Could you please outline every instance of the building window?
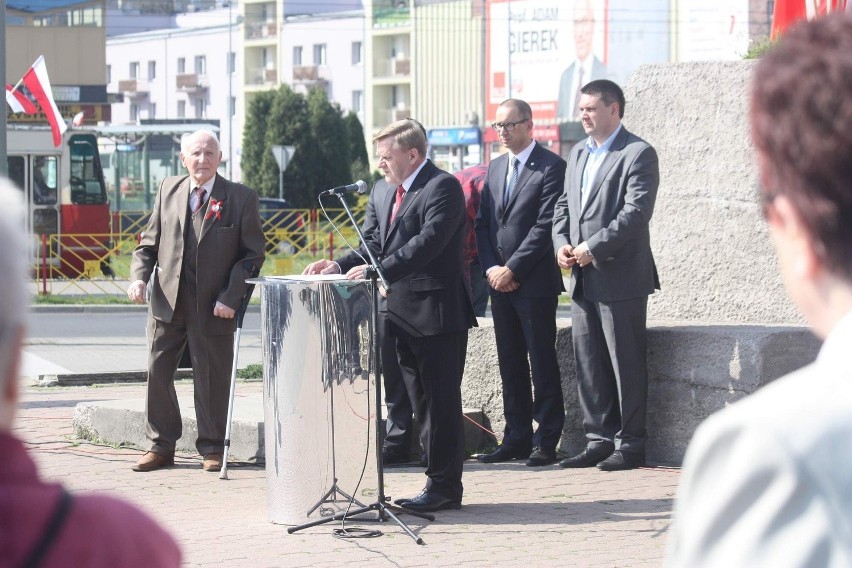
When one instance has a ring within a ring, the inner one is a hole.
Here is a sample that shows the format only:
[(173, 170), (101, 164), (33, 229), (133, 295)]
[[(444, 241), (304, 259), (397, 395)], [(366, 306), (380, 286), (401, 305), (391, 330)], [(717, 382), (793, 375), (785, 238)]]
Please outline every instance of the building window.
[(229, 52), (227, 59), (227, 69), (229, 74), (235, 73), (236, 61), (236, 52)]
[(106, 68), (106, 82), (107, 84), (111, 83), (111, 65), (107, 65)]
[(195, 118), (205, 118), (206, 110), (206, 101), (200, 98), (195, 100)]
[(178, 118), (185, 118), (186, 116), (186, 101), (178, 101), (177, 106), (177, 114)]
[(313, 47), (313, 65), (326, 65), (326, 44), (315, 44)]
[(202, 55), (198, 55), (200, 56), (195, 56), (194, 63), (194, 70), (195, 74), (200, 75), (206, 75), (206, 56)]
[(139, 78), (139, 62), (130, 62), (129, 67), (129, 71), (130, 77), (131, 79), (135, 79)]
[(156, 77), (156, 61), (149, 61), (148, 64), (148, 79), (149, 81), (153, 81)]
[(363, 112), (363, 91), (359, 90), (352, 90), (352, 105), (351, 110), (357, 114)]
[(156, 103), (151, 103), (149, 107), (149, 116), (148, 118), (152, 119), (156, 118)]
[(363, 50), (361, 41), (352, 42), (352, 65), (361, 65), (362, 61)]
[(302, 66), (302, 46), (293, 46), (293, 66)]
[(130, 108), (130, 120), (134, 122), (138, 121), (139, 110), (138, 105), (135, 103), (131, 103)]
[(184, 57), (180, 57), (177, 61), (177, 73), (182, 74), (183, 74), (187, 71), (185, 71), (186, 65), (186, 61)]

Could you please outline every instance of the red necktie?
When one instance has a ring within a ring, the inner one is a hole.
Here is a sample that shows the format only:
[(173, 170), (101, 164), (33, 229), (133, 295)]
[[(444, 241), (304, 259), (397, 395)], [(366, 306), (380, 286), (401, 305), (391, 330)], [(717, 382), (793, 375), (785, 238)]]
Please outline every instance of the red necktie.
[(392, 224), (394, 221), (405, 194), (405, 190), (403, 186), (399, 185), (396, 190), (395, 200), (394, 205), (392, 209), (391, 219), (390, 220)]
[(199, 209), (204, 205), (204, 199), (206, 191), (203, 187), (198, 187), (194, 190), (196, 194), (196, 201), (195, 205), (192, 210), (193, 214), (197, 213)]

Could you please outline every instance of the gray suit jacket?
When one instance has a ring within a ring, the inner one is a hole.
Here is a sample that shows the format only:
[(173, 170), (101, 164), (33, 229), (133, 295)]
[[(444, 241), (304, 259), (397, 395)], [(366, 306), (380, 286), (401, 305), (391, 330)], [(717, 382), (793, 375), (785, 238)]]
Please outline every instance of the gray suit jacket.
[[(212, 316), (216, 300), (234, 309), (238, 308), (247, 287), (245, 280), (250, 277), (253, 266), (259, 270), (264, 261), (264, 239), (258, 209), (258, 195), (254, 190), (217, 176), (205, 208), (209, 208), (210, 198), (222, 202), (221, 219), (214, 216), (204, 219), (198, 245), (197, 263), (198, 279), (196, 287), (198, 316), (205, 331), (211, 334), (232, 333), (236, 327), (235, 319), (225, 319)], [(156, 264), (158, 268), (151, 295), (151, 312), (154, 318), (166, 322), (171, 322), (175, 310), (183, 265), (184, 238), (191, 183), (187, 176), (165, 178), (159, 188), (152, 213), (142, 239), (134, 251), (131, 266), (131, 281), (137, 280), (148, 281)]]
[(585, 208), (581, 208), (581, 181), (588, 154), (584, 140), (576, 144), (570, 152), (563, 193), (558, 199), (554, 210), (553, 241), (555, 251), (567, 243), (575, 247), (586, 241), (594, 258), (593, 264), (581, 269), (572, 270), (570, 291), (573, 296), (579, 278), (582, 278), (584, 297), (590, 301), (610, 302), (637, 298), (648, 295), (659, 288), (659, 281), (650, 245), (649, 223), (652, 216), (659, 183), (659, 166), (656, 151), (646, 142), (622, 127), (591, 184), (589, 196)]

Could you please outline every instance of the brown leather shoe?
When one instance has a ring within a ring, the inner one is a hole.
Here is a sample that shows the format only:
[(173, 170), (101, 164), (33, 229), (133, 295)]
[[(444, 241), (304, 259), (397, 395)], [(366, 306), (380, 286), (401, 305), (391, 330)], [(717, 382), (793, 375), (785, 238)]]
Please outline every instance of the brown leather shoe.
[(174, 464), (174, 454), (161, 454), (151, 451), (147, 451), (142, 457), (131, 469), (138, 472), (148, 472), (163, 468)]
[(223, 458), (223, 453), (207, 453), (209, 454), (204, 454), (203, 459), (202, 467), (204, 471), (217, 472), (221, 470)]

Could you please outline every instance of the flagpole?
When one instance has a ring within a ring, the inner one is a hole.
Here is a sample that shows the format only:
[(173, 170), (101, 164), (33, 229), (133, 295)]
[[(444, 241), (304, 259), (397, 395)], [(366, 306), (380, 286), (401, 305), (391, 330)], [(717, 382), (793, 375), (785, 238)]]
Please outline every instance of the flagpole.
[[(0, 175), (7, 176), (7, 120), (8, 106), (5, 102), (4, 97), (4, 110), (0, 115)], [(5, 32), (6, 28), (6, 4), (5, 0), (0, 0), (0, 75), (3, 79), (5, 91), (6, 65), (6, 36)]]

